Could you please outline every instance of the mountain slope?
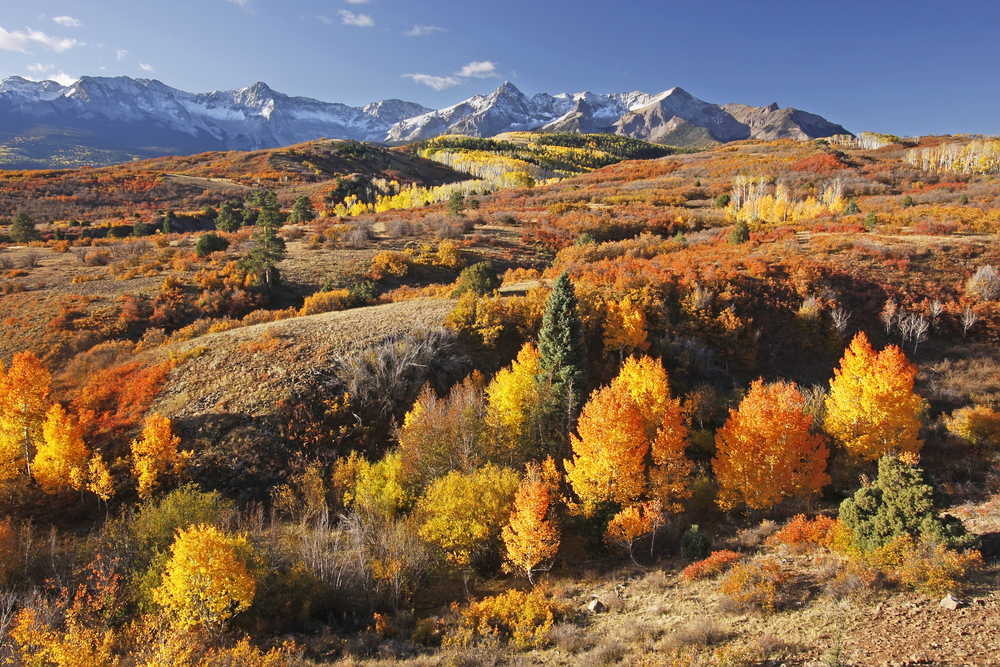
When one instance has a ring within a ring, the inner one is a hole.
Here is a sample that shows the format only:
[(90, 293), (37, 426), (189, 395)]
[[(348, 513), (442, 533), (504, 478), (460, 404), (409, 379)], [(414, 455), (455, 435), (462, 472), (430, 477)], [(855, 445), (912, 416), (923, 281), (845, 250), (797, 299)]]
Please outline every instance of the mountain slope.
[(224, 150), (257, 150), (287, 146), (322, 137), (397, 144), (425, 140), (449, 133), (482, 138), (518, 131), (609, 133), (671, 145), (699, 147), (743, 139), (811, 138), (848, 133), (844, 128), (816, 115), (773, 105), (761, 108), (737, 104), (721, 106), (706, 102), (677, 87), (655, 95), (639, 92), (608, 94), (583, 93), (527, 96), (507, 81), (489, 95), (478, 95), (439, 111), (396, 99), (374, 102), (360, 108), (281, 94), (260, 82), (243, 89), (197, 94), (184, 92), (151, 79), (84, 77), (69, 86), (11, 77), (0, 83), (0, 168), (95, 165), (152, 157)]

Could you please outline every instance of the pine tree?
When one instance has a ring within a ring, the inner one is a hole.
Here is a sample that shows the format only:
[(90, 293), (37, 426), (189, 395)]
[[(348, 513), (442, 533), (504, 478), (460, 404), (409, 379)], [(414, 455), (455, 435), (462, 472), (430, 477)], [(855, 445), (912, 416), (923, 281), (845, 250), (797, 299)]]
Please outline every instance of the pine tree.
[(302, 195), (295, 198), (288, 220), (289, 223), (298, 223), (311, 221), (315, 216), (315, 210), (310, 200), (307, 196)]
[(216, 230), (227, 232), (233, 232), (240, 228), (242, 224), (242, 220), (235, 212), (231, 203), (227, 202), (221, 205), (220, 209), (215, 221)]
[(578, 302), (569, 275), (565, 271), (557, 278), (547, 303), (539, 336), (539, 350), (541, 354), (542, 378), (551, 382), (554, 396), (559, 400), (565, 399), (568, 403), (568, 412), (574, 416), (587, 391), (587, 353), (582, 321), (578, 313)]
[(11, 238), (17, 243), (25, 243), (39, 238), (39, 234), (35, 228), (35, 224), (27, 214), (22, 212), (17, 214), (11, 226), (10, 231)]
[(254, 245), (250, 251), (249, 258), (252, 266), (255, 270), (263, 272), (267, 286), (271, 287), (276, 276), (275, 265), (283, 259), (286, 251), (285, 242), (277, 233), (283, 222), (276, 195), (273, 190), (262, 190), (254, 193), (249, 201), (260, 209), (252, 239)]

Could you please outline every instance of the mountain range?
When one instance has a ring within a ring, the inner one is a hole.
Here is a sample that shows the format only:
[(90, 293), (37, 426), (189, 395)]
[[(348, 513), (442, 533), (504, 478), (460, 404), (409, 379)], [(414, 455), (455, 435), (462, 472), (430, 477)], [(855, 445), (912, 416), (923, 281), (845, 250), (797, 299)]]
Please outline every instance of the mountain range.
[(655, 95), (640, 92), (605, 94), (583, 93), (527, 96), (507, 81), (489, 95), (478, 95), (445, 109), (435, 110), (393, 98), (358, 107), (284, 95), (259, 82), (242, 89), (198, 94), (185, 92), (151, 79), (84, 77), (66, 87), (52, 81), (37, 82), (14, 76), (0, 81), (0, 167), (49, 166), (62, 165), (80, 149), (95, 164), (172, 154), (187, 154), (215, 150), (252, 150), (280, 147), (323, 137), (398, 144), (449, 134), (489, 137), (509, 131), (612, 133), (676, 146), (702, 146), (744, 139), (808, 139), (848, 133), (843, 127), (816, 115), (791, 108), (755, 107), (739, 104), (716, 105), (701, 100), (676, 87)]

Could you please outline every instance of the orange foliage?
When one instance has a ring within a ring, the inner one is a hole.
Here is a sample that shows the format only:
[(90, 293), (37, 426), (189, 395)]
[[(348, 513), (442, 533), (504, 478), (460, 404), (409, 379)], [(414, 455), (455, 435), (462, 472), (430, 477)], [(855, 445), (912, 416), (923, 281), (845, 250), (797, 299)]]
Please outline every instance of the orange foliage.
[(685, 568), (682, 574), (682, 579), (690, 581), (704, 579), (712, 577), (722, 573), (733, 567), (744, 555), (730, 550), (713, 551), (708, 558), (693, 563)]
[(111, 435), (135, 426), (152, 403), (162, 387), (168, 372), (174, 367), (171, 362), (146, 367), (140, 362), (132, 362), (124, 365), (98, 371), (92, 374), (72, 403), (74, 409), (79, 413), (88, 433), (94, 435)]

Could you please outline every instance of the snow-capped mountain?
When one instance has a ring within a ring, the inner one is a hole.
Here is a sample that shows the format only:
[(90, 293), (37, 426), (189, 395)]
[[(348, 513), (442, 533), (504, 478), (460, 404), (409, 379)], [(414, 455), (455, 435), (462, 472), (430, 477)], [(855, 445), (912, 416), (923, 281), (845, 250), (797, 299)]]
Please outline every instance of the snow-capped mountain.
[(490, 95), (479, 95), (436, 112), (414, 103), (393, 99), (374, 102), (361, 108), (284, 95), (259, 82), (247, 88), (198, 94), (188, 93), (149, 79), (85, 77), (65, 87), (53, 81), (34, 82), (16, 76), (0, 81), (0, 134), (10, 137), (43, 135), (60, 137), (61, 149), (74, 144), (141, 157), (219, 150), (251, 150), (280, 147), (324, 137), (399, 144), (454, 133), (487, 138), (507, 131), (530, 130), (553, 132), (609, 132), (676, 145), (699, 145), (750, 138), (810, 138), (847, 132), (843, 128), (813, 114), (772, 106), (760, 108), (734, 104), (721, 107), (698, 99), (678, 87), (655, 95), (638, 92), (610, 94), (583, 93), (527, 96), (507, 81)]

